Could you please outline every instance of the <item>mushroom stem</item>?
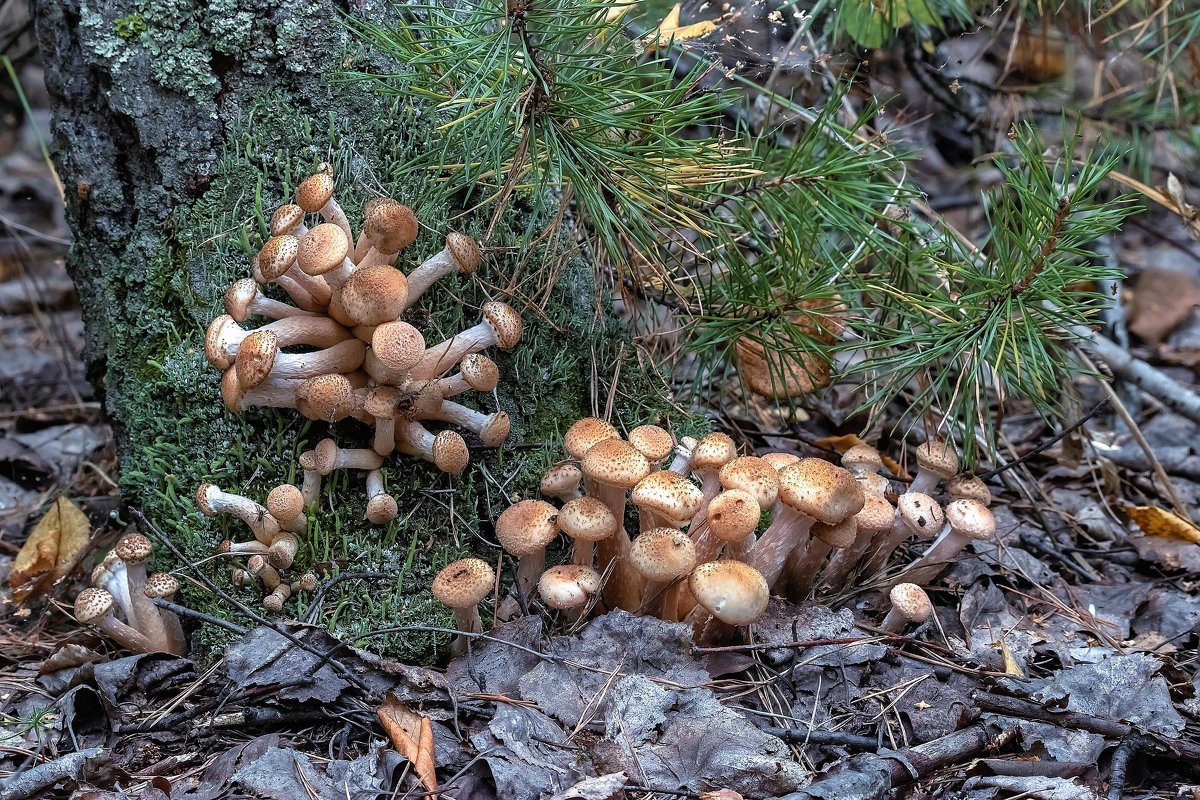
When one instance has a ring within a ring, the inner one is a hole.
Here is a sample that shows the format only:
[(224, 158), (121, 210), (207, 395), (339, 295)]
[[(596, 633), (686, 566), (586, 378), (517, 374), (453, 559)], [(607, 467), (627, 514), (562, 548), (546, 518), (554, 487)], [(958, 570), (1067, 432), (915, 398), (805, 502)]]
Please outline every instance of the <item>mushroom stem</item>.
[(693, 449), (696, 445), (697, 441), (691, 437), (683, 437), (675, 447), (675, 454), (671, 463), (667, 469), (678, 474), (686, 476), (690, 472), (693, 453)]
[(226, 313), (239, 323), (253, 316), (259, 315), (276, 320), (294, 316), (318, 317), (318, 312), (305, 310), (267, 297), (260, 292), (257, 284), (253, 278), (244, 278), (232, 284), (226, 292), (224, 299)]
[(780, 512), (759, 538), (755, 546), (752, 565), (763, 575), (769, 587), (773, 587), (780, 577), (789, 554), (803, 545), (809, 537), (809, 532), (815, 520), (811, 517), (792, 508), (785, 503), (781, 503)]
[(618, 524), (616, 532), (597, 543), (596, 552), (599, 573), (604, 573), (613, 565), (603, 593), (610, 606), (632, 612), (636, 611), (640, 603), (643, 581), (630, 562), (631, 539), (623, 524), (627, 490), (621, 487), (603, 484), (590, 478), (585, 481), (588, 495), (596, 497), (610, 509)]
[[(258, 541), (269, 546), (280, 531), (279, 523), (271, 516), (266, 508), (243, 496), (225, 492), (215, 485), (206, 483), (198, 487), (196, 498), (200, 509), (207, 517), (223, 513), (231, 514), (241, 519), (250, 527)], [(131, 593), (135, 591), (131, 585)]]
[[(177, 655), (184, 655), (186, 651), (186, 641), (181, 622), (177, 614), (165, 608), (158, 607), (156, 602), (156, 607), (166, 632), (167, 652)], [(169, 602), (173, 600), (174, 595), (178, 589), (178, 581), (167, 573), (158, 573), (148, 578), (145, 593), (152, 603), (156, 598)]]
[(299, 463), (304, 472), (304, 476), (301, 487), (301, 491), (304, 507), (309, 507), (317, 501), (320, 491), (323, 475), (316, 469), (316, 450), (310, 450), (300, 454)]
[[(482, 620), (477, 605), (466, 607), (454, 608), (455, 626), (463, 634), (481, 634), (483, 630)], [(469, 636), (461, 635), (456, 636), (452, 644), (452, 656), (457, 657), (467, 654)]]
[(127, 578), (127, 583), (136, 620), (130, 620), (131, 624), (150, 641), (152, 650), (168, 651), (169, 645), (167, 632), (157, 608), (145, 593), (147, 579), (146, 562), (151, 553), (151, 544), (147, 538), (139, 534), (127, 534), (119, 540), (116, 548), (118, 555), (125, 563)]
[(497, 446), (507, 438), (510, 428), (510, 422), (506, 412), (500, 411), (493, 414), (481, 413), (453, 401), (443, 400), (439, 409), (427, 418), (449, 422), (471, 431), (479, 436), (485, 446)]
[(444, 249), (424, 262), (408, 275), (408, 301), (405, 308), (410, 308), (425, 291), (444, 276), (457, 272), (475, 272), (479, 259), (478, 245), (468, 237), (452, 232), (447, 238), (447, 243)]

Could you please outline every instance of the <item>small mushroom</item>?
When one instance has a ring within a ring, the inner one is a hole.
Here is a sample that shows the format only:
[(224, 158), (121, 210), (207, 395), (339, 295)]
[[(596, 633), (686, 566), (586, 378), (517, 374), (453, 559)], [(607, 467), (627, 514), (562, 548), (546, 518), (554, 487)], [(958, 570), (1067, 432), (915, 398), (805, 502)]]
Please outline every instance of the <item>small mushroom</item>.
[(511, 424), (508, 414), (503, 411), (487, 414), (479, 412), (452, 401), (444, 400), (436, 412), (426, 418), (449, 422), (477, 434), (485, 446), (492, 447), (500, 445), (508, 436)]
[(643, 425), (635, 428), (629, 432), (628, 441), (645, 456), (650, 463), (652, 471), (659, 470), (663, 461), (675, 451), (675, 441), (668, 431), (656, 425)]
[(276, 569), (286, 569), (292, 566), (298, 552), (298, 538), (291, 532), (281, 531), (275, 538), (265, 555), (269, 564)]
[(614, 535), (617, 530), (618, 522), (606, 505), (595, 497), (580, 497), (566, 502), (558, 514), (559, 529), (574, 541), (572, 562), (578, 565), (590, 567), (593, 565), (594, 543)]
[(378, 382), (399, 385), (407, 379), (409, 371), (419, 363), (425, 352), (425, 344), (423, 336), (414, 326), (402, 321), (386, 322), (374, 328), (370, 338), (371, 348), (364, 360), (364, 368), (370, 376)]
[(304, 513), (304, 500), (301, 490), (291, 484), (283, 484), (273, 488), (268, 494), (266, 505), (267, 510), (279, 523), (280, 528), (286, 531), (302, 533), (307, 529), (307, 518)]
[[(478, 634), (483, 632), (482, 622), (478, 609), (479, 603), (491, 592), (495, 582), (494, 570), (485, 562), (476, 558), (466, 558), (447, 565), (435, 578), (432, 587), (433, 596), (440, 602), (454, 609), (456, 629), (463, 633)], [(464, 654), (467, 650), (468, 636), (457, 636), (451, 648), (455, 656)]]
[(972, 499), (986, 506), (990, 505), (993, 499), (991, 492), (987, 485), (975, 475), (968, 473), (960, 473), (948, 481), (946, 487), (946, 494), (952, 499)]
[(995, 521), (989, 509), (978, 501), (967, 499), (950, 501), (945, 510), (947, 526), (924, 554), (901, 572), (896, 580), (921, 585), (926, 584), (934, 578), (972, 541), (981, 541), (993, 538), (995, 531)]
[(296, 203), (305, 213), (317, 213), (330, 224), (335, 225), (344, 233), (348, 240), (352, 238), (349, 222), (344, 212), (333, 197), (335, 187), (331, 165), (323, 161), (318, 167), (318, 171), (301, 182), (297, 188)]
[(317, 501), (323, 477), (317, 468), (317, 458), (315, 449), (301, 453), (298, 459), (298, 463), (304, 473), (301, 489), (304, 506), (307, 508)]
[(306, 572), (289, 585), (293, 594), (302, 591), (309, 593), (315, 592), (318, 584), (318, 578), (313, 572)]
[(535, 500), (523, 500), (505, 509), (498, 518), (495, 527), (498, 540), (506, 551), (519, 559), (516, 580), (517, 589), (526, 596), (531, 593), (545, 567), (545, 548), (559, 532), (558, 519), (559, 510), (545, 501)]
[(304, 221), (304, 210), (293, 202), (279, 206), (273, 213), (269, 225), (270, 236), (275, 237), (288, 235), (298, 238), (304, 235), (308, 229)]
[(877, 449), (867, 444), (858, 444), (849, 448), (842, 454), (841, 461), (842, 466), (852, 473), (856, 479), (872, 474), (877, 474), (882, 471), (884, 465)]
[(438, 385), (444, 398), (454, 396), (470, 390), (492, 392), (499, 383), (499, 368), (493, 360), (479, 353), (472, 353), (464, 357), (460, 363), (459, 372), (451, 376), (439, 379)]
[(539, 489), (542, 495), (555, 498), (565, 503), (576, 499), (580, 497), (579, 485), (583, 477), (582, 473), (576, 465), (569, 463), (562, 463), (550, 467), (542, 476)]
[(430, 432), (419, 423), (411, 420), (396, 420), (396, 446), (403, 452), (418, 455), (435, 464), (441, 471), (456, 475), (462, 474), (469, 463), (469, 451), (463, 438), (454, 431), (444, 430), (435, 435)]
[(305, 310), (267, 297), (260, 292), (258, 285), (251, 277), (236, 282), (229, 287), (224, 296), (224, 305), (226, 313), (236, 321), (240, 323), (253, 316), (262, 316), (277, 320), (294, 316), (315, 317), (319, 316), (318, 312)]
[(630, 555), (631, 562), (646, 581), (642, 596), (640, 612), (648, 615), (662, 616), (668, 588), (675, 580), (687, 576), (695, 567), (698, 558), (695, 546), (688, 535), (675, 528), (663, 527), (649, 530), (641, 534), (632, 543)]
[(320, 348), (328, 348), (351, 337), (350, 331), (327, 317), (288, 317), (274, 321), (253, 331), (248, 331), (240, 327), (230, 315), (224, 314), (215, 318), (206, 330), (205, 357), (212, 366), (224, 370), (233, 365), (238, 349), (247, 336), (260, 331), (269, 331), (275, 334), (278, 347), (305, 345)]
[(312, 228), (299, 241), (297, 257), (297, 263), (302, 271), (311, 276), (321, 276), (334, 292), (327, 312), (336, 319), (340, 316), (344, 325), (350, 321), (335, 309), (341, 305), (337, 302), (338, 292), (349, 277), (354, 274), (356, 267), (347, 256), (349, 251), (349, 240), (345, 232), (335, 224), (323, 223)]
[(276, 282), (302, 307), (321, 312), (331, 301), (331, 288), (321, 277), (308, 275), (298, 266), (299, 236), (287, 234), (271, 236), (254, 258), (254, 278), (261, 283)]
[(326, 476), (339, 469), (375, 470), (381, 468), (383, 459), (378, 453), (371, 449), (360, 448), (352, 449), (339, 448), (334, 440), (329, 437), (320, 441), (315, 449), (315, 468), (322, 476)]
[(709, 538), (701, 541), (697, 548), (699, 562), (714, 560), (724, 546), (727, 558), (748, 562), (755, 547), (754, 533), (760, 521), (761, 507), (756, 497), (746, 490), (733, 488), (724, 491), (716, 496), (710, 504), (706, 521)]
[[(182, 626), (178, 615), (168, 609), (156, 607), (166, 632), (166, 652), (183, 656), (186, 652), (186, 642)], [(168, 573), (155, 573), (147, 578), (144, 590), (146, 597), (152, 601), (157, 598), (171, 603), (179, 587), (178, 580)]]
[(504, 349), (512, 349), (518, 342), (522, 332), (522, 321), (520, 315), (508, 305), (501, 302), (493, 301), (484, 304), (482, 310), (483, 318), (481, 322), (446, 341), (428, 348), (420, 363), (412, 369), (411, 378), (425, 380), (435, 378), (456, 364), (467, 355), (497, 345)]
[(618, 523), (617, 533), (599, 542), (597, 547), (598, 565), (602, 572), (614, 565), (603, 593), (612, 606), (633, 612), (640, 604), (643, 580), (629, 562), (630, 538), (623, 525), (626, 492), (649, 474), (650, 466), (646, 458), (629, 443), (621, 439), (610, 438), (598, 442), (588, 449), (580, 465), (586, 481), (588, 495), (596, 497), (607, 505)]
[(82, 624), (96, 627), (123, 647), (135, 653), (146, 653), (153, 652), (157, 649), (150, 639), (139, 631), (117, 620), (113, 614), (114, 604), (113, 596), (107, 591), (97, 588), (86, 588), (77, 596), (74, 606), (75, 619)]
[(339, 288), (338, 297), (341, 307), (353, 325), (369, 328), (396, 321), (403, 312), (408, 294), (407, 280), (401, 271), (387, 264), (365, 267), (360, 266)]
[[(691, 469), (700, 475), (702, 482), (701, 488), (706, 505), (721, 490), (720, 469), (737, 457), (737, 447), (730, 437), (722, 433), (711, 433), (700, 439), (692, 454)], [(703, 522), (703, 509), (697, 519), (693, 519), (693, 525)]]
[(445, 276), (454, 273), (470, 274), (475, 272), (480, 260), (480, 249), (475, 240), (464, 234), (453, 232), (447, 235), (444, 249), (424, 262), (408, 275), (409, 287), (406, 308), (412, 306), (429, 287)]
[(289, 584), (281, 582), (263, 599), (263, 605), (266, 610), (273, 613), (280, 613), (285, 603), (290, 597), (292, 592)]
[(419, 232), (418, 222), (411, 209), (390, 198), (377, 198), (364, 206), (364, 223), (362, 235), (354, 250), (354, 262), (364, 267), (394, 263), (398, 252), (413, 243)]
[(917, 475), (910, 485), (909, 491), (930, 495), (941, 480), (950, 480), (957, 472), (959, 460), (957, 454), (951, 445), (935, 441), (928, 441), (917, 447), (916, 452), (918, 467)]
[(892, 606), (880, 626), (883, 631), (900, 634), (909, 623), (921, 625), (932, 616), (933, 606), (925, 590), (915, 583), (899, 583), (888, 592)]
[(932, 498), (925, 494), (909, 491), (899, 497), (897, 508), (897, 513), (890, 531), (879, 534), (870, 546), (871, 553), (860, 574), (868, 576), (876, 574), (885, 568), (891, 555), (905, 540), (914, 535), (927, 539), (937, 535), (943, 528), (945, 518), (941, 506)]
[(269, 546), (280, 531), (280, 526), (277, 520), (271, 516), (266, 508), (243, 496), (226, 492), (213, 484), (205, 483), (198, 487), (196, 495), (197, 506), (204, 515), (211, 517), (223, 513), (235, 516), (243, 520), (251, 529), (258, 541)]
[[(729, 560), (722, 560), (698, 565), (689, 578), (689, 586), (698, 606), (689, 617), (699, 641), (712, 642), (731, 634), (734, 626), (747, 625), (758, 619), (765, 610), (769, 599), (769, 590), (765, 578), (754, 568), (741, 562)], [(720, 624), (713, 624), (705, 619), (708, 613)]]
[(538, 582), (538, 592), (548, 607), (563, 611), (569, 621), (574, 622), (598, 593), (601, 585), (601, 576), (592, 568), (575, 564), (568, 564), (550, 568), (541, 575)]
[(645, 531), (664, 526), (680, 529), (699, 512), (704, 500), (701, 490), (685, 477), (669, 470), (659, 470), (651, 472), (634, 486), (630, 496), (631, 501), (640, 509), (640, 531)]
[(619, 439), (620, 435), (616, 428), (606, 421), (592, 417), (587, 417), (576, 420), (564, 434), (563, 445), (569, 457), (580, 462), (589, 449), (597, 443), (606, 439)]
[(147, 580), (146, 563), (152, 553), (152, 544), (148, 538), (140, 534), (133, 533), (124, 535), (118, 540), (115, 551), (125, 565), (128, 587), (135, 618), (128, 621), (152, 643), (153, 649), (168, 652), (169, 645), (167, 631), (156, 606), (144, 593)]
[(385, 492), (381, 470), (377, 469), (369, 471), (366, 482), (366, 488), (368, 499), (366, 507), (366, 519), (375, 525), (383, 525), (395, 519), (398, 514), (398, 505), (396, 499)]
[(374, 435), (372, 441), (372, 449), (381, 456), (388, 456), (395, 448), (395, 423), (401, 396), (395, 386), (381, 385), (375, 387), (367, 394), (364, 406), (365, 412), (374, 418)]

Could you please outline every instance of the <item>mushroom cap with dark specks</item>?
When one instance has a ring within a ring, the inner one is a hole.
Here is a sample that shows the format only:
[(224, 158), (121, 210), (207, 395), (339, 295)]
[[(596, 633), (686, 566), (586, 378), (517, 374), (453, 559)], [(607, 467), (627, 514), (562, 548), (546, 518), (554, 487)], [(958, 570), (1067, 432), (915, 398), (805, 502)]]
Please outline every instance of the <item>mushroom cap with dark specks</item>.
[(660, 464), (674, 452), (675, 442), (669, 432), (657, 425), (649, 424), (639, 426), (630, 431), (628, 435), (628, 441), (636, 448), (653, 464)]
[(543, 475), (540, 482), (540, 492), (545, 495), (554, 497), (576, 491), (583, 476), (581, 470), (575, 465), (568, 462), (551, 466)]
[(571, 457), (577, 460), (581, 460), (589, 449), (600, 441), (612, 438), (620, 438), (620, 434), (609, 422), (593, 417), (584, 417), (572, 424), (565, 434), (563, 442), (564, 448)]
[(635, 485), (631, 494), (631, 499), (634, 504), (663, 517), (673, 520), (689, 520), (703, 508), (704, 494), (699, 488), (685, 477), (675, 472), (667, 470), (659, 470), (648, 474)]
[(373, 204), (367, 212), (364, 219), (364, 232), (377, 251), (387, 254), (396, 253), (410, 245), (417, 237), (419, 228), (416, 218), (411, 208), (389, 198), (381, 198), (379, 202)]
[(569, 564), (553, 567), (545, 571), (539, 579), (538, 591), (543, 600), (549, 607), (561, 610), (585, 606), (600, 589), (601, 576), (594, 569), (582, 565)]
[(857, 517), (853, 515), (837, 523), (830, 525), (819, 522), (815, 522), (812, 527), (812, 535), (819, 539), (833, 549), (841, 549), (851, 546), (856, 540), (858, 533)]
[(871, 472), (877, 472), (883, 469), (883, 464), (880, 454), (876, 448), (864, 443), (852, 446), (842, 454), (841, 461), (842, 466), (850, 470), (860, 469)]
[(617, 531), (618, 523), (611, 510), (598, 498), (586, 496), (565, 503), (559, 512), (557, 524), (562, 531), (573, 539), (588, 541), (599, 541), (612, 535)]
[(498, 366), (492, 359), (479, 353), (472, 353), (464, 357), (460, 364), (460, 373), (469, 386), (477, 391), (490, 392), (498, 386), (499, 376)]
[(529, 499), (521, 501), (509, 507), (502, 512), (496, 523), (496, 535), (503, 548), (512, 555), (522, 557), (536, 552), (544, 548), (558, 533), (558, 509), (545, 501)]
[(306, 213), (315, 213), (325, 206), (332, 196), (335, 186), (331, 168), (324, 164), (325, 168), (303, 180), (297, 189), (296, 202)]
[(299, 248), (299, 239), (288, 234), (270, 237), (258, 253), (258, 264), (260, 273), (266, 281), (272, 281), (285, 273), (296, 261)]
[(894, 608), (912, 622), (921, 623), (929, 619), (933, 612), (933, 606), (925, 590), (916, 584), (910, 583), (900, 583), (893, 587), (888, 594)]
[(900, 517), (911, 531), (920, 537), (928, 539), (938, 534), (942, 530), (945, 520), (945, 516), (941, 507), (933, 498), (922, 493), (914, 492), (907, 492), (899, 496), (897, 504), (897, 510)]
[(349, 251), (349, 242), (345, 233), (338, 225), (330, 223), (322, 223), (309, 230), (300, 240), (298, 250), (297, 261), (302, 271), (310, 275), (322, 275), (342, 266)]
[(740, 489), (753, 495), (761, 508), (767, 508), (775, 503), (778, 496), (779, 484), (777, 470), (763, 458), (750, 456), (736, 458), (720, 468), (719, 479), (723, 489)]
[(849, 471), (821, 459), (805, 458), (779, 471), (780, 499), (789, 506), (825, 524), (831, 525), (860, 512), (865, 502), (865, 495), (862, 488)]
[(410, 324), (402, 321), (391, 321), (378, 325), (372, 334), (371, 346), (375, 356), (382, 365), (391, 370), (406, 371), (419, 363), (425, 351), (425, 341), (420, 331)]
[(300, 468), (306, 471), (316, 471), (316, 454), (315, 450), (310, 450), (302, 452), (297, 459)]
[(401, 271), (389, 265), (378, 265), (356, 270), (344, 283), (340, 291), (341, 303), (347, 314), (357, 323), (364, 326), (375, 326), (394, 321), (404, 312), (408, 297), (407, 279)]
[(367, 395), (364, 402), (363, 410), (376, 419), (393, 419), (397, 416), (400, 399), (400, 392), (395, 386), (379, 385), (372, 389)]
[(689, 586), (698, 603), (720, 621), (733, 625), (747, 625), (759, 618), (765, 610), (769, 599), (769, 589), (765, 579), (757, 569), (738, 561), (722, 560), (698, 565), (689, 578)]
[(985, 540), (991, 538), (995, 532), (995, 524), (993, 515), (982, 503), (969, 499), (956, 499), (947, 504), (945, 512), (945, 517), (952, 529), (963, 535), (975, 540)]
[(446, 247), (461, 273), (472, 273), (476, 271), (480, 260), (480, 250), (476, 241), (471, 237), (458, 232), (452, 232), (447, 235), (446, 242)]
[(583, 457), (581, 464), (582, 471), (587, 478), (603, 484), (627, 489), (633, 487), (650, 473), (650, 465), (645, 456), (630, 444), (622, 439), (605, 439), (592, 446)]
[(677, 529), (665, 527), (648, 530), (641, 534), (633, 541), (630, 553), (630, 560), (638, 571), (647, 579), (653, 581), (668, 581), (691, 572), (695, 565), (697, 554), (690, 536)]
[(702, 437), (693, 451), (691, 468), (698, 471), (715, 470), (737, 458), (737, 446), (730, 437), (723, 433), (715, 432)]
[(490, 447), (498, 446), (508, 437), (511, 426), (509, 415), (503, 411), (498, 411), (489, 416), (479, 434), (481, 440), (484, 445)]
[(345, 375), (331, 373), (310, 378), (300, 384), (296, 391), (298, 409), (310, 419), (334, 422), (349, 416), (352, 409), (353, 389), (351, 382)]
[(303, 497), (300, 489), (290, 484), (282, 484), (273, 488), (268, 494), (266, 504), (269, 513), (279, 521), (288, 522), (296, 518), (303, 510)]
[(469, 608), (477, 605), (492, 592), (495, 581), (495, 573), (489, 564), (478, 558), (464, 558), (448, 565), (440, 571), (433, 581), (432, 590), (434, 597), (440, 602), (452, 608)]
[(855, 516), (859, 531), (863, 533), (876, 533), (890, 530), (893, 524), (895, 516), (895, 510), (880, 493), (867, 493), (863, 507)]
[(443, 430), (436, 435), (432, 447), (432, 453), (435, 465), (444, 472), (455, 475), (461, 474), (469, 464), (469, 451), (464, 439), (457, 432), (449, 430)]
[(204, 350), (206, 359), (211, 366), (224, 370), (232, 366), (233, 360), (221, 343), (223, 335), (228, 326), (237, 326), (236, 322), (229, 314), (223, 314), (218, 316), (211, 322), (206, 331), (205, 345)]
[(272, 236), (280, 236), (286, 234), (303, 223), (304, 211), (299, 205), (292, 203), (280, 205), (272, 215), (269, 227)]
[(86, 625), (91, 625), (112, 611), (114, 603), (114, 598), (107, 590), (96, 588), (86, 588), (77, 597), (74, 604), (74, 616), (79, 623)]
[(178, 580), (172, 575), (165, 573), (156, 573), (148, 576), (144, 589), (145, 596), (149, 598), (162, 598), (169, 599), (178, 591), (179, 585)]
[(368, 521), (376, 525), (383, 525), (398, 517), (398, 504), (394, 497), (385, 493), (381, 493), (370, 498), (367, 503), (365, 515)]
[(145, 535), (134, 533), (123, 535), (118, 541), (115, 551), (120, 559), (128, 564), (142, 563), (147, 560), (152, 552), (152, 543)]
[(735, 488), (726, 490), (715, 496), (709, 505), (707, 515), (708, 524), (712, 534), (725, 541), (740, 541), (755, 531), (759, 523), (761, 515), (761, 506), (754, 495), (744, 490)]
[(949, 480), (946, 486), (946, 492), (952, 499), (972, 499), (986, 506), (992, 502), (992, 495), (990, 490), (981, 479), (971, 473), (960, 473)]
[(239, 347), (234, 365), (239, 385), (244, 393), (257, 387), (265, 381), (273, 368), (278, 350), (278, 336), (271, 330), (257, 330), (247, 335)]
[(957, 473), (959, 461), (958, 456), (953, 447), (945, 443), (934, 441), (928, 441), (917, 447), (916, 456), (919, 468), (935, 473), (944, 479), (949, 479)]
[(510, 349), (516, 345), (520, 339), (522, 331), (522, 320), (519, 314), (507, 304), (497, 301), (492, 301), (484, 304), (482, 310), (483, 317), (496, 336), (498, 344), (502, 349)]
[(246, 278), (233, 282), (224, 294), (224, 309), (235, 321), (242, 322), (249, 316), (249, 307), (258, 294), (258, 287), (253, 278)]

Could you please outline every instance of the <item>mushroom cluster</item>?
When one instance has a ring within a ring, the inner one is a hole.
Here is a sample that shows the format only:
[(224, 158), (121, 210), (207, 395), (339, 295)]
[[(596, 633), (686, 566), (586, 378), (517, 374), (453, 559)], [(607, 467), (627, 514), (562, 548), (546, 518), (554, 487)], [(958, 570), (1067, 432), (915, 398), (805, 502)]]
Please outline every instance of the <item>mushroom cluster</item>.
[[(209, 364), (223, 371), (221, 390), (226, 407), (237, 413), (251, 406), (291, 407), (307, 418), (331, 423), (352, 417), (373, 427), (369, 448), (342, 448), (330, 438), (298, 457), (304, 475), (301, 487), (282, 485), (272, 490), (265, 505), (205, 483), (197, 492), (197, 503), (205, 515), (229, 513), (245, 521), (255, 536), (253, 541), (221, 544), (224, 554), (248, 557), (247, 569), (233, 577), (256, 576), (268, 590), (267, 609), (278, 609), (287, 598), (290, 586), (278, 573), (291, 566), (307, 522), (304, 509), (317, 500), (323, 478), (342, 468), (366, 472), (367, 520), (382, 525), (398, 516), (398, 502), (386, 492), (380, 468), (397, 451), (429, 460), (445, 473), (462, 474), (469, 462), (468, 444), (455, 430), (431, 431), (425, 423), (448, 423), (473, 432), (487, 447), (503, 443), (511, 425), (506, 412), (481, 413), (452, 399), (468, 391), (492, 392), (500, 379), (497, 364), (480, 352), (490, 347), (513, 348), (523, 332), (520, 314), (502, 302), (484, 303), (479, 323), (444, 341), (428, 346), (421, 332), (402, 318), (434, 283), (450, 273), (474, 273), (481, 259), (475, 240), (455, 231), (447, 235), (444, 248), (406, 274), (394, 266), (401, 251), (415, 241), (421, 230), (411, 209), (391, 198), (375, 198), (365, 203), (363, 229), (356, 238), (335, 196), (332, 168), (324, 164), (298, 186), (295, 202), (279, 207), (270, 218), (270, 237), (252, 260), (252, 277), (236, 281), (225, 294), (225, 313), (211, 321), (204, 350)], [(266, 296), (261, 287), (273, 283), (293, 301), (289, 304)], [(273, 320), (251, 330), (241, 325), (254, 316)], [(307, 228), (306, 215), (317, 215), (321, 222)]]
[[(523, 500), (506, 509), (497, 520), (497, 537), (506, 551), (518, 559), (516, 590), (527, 598), (536, 590), (547, 607), (564, 610), (573, 621), (602, 601), (605, 606), (692, 624), (698, 642), (727, 641), (737, 626), (749, 624), (762, 614), (772, 593), (797, 601), (857, 584), (889, 588), (893, 608), (882, 628), (899, 633), (908, 622), (924, 623), (932, 608), (921, 586), (936, 577), (971, 540), (994, 535), (987, 487), (975, 477), (957, 476), (957, 457), (951, 447), (933, 441), (918, 448), (918, 473), (912, 488), (891, 502), (880, 453), (863, 444), (849, 449), (839, 465), (785, 453), (739, 456), (734, 442), (721, 432), (679, 441), (654, 424), (637, 427), (624, 437), (608, 422), (588, 417), (572, 425), (563, 439), (568, 459), (544, 473), (540, 491), (561, 505), (538, 499)], [(571, 563), (545, 570), (545, 549), (561, 532), (575, 541)], [(893, 554), (908, 540), (933, 540), (923, 554), (899, 571), (888, 569)], [(461, 590), (454, 597), (485, 597), (495, 579), (491, 570), (475, 570), (477, 595)], [(627, 501), (637, 506), (638, 530), (633, 538), (625, 525)], [(946, 510), (929, 495), (948, 479)], [(455, 563), (442, 574), (469, 574)]]
[(84, 590), (77, 596), (74, 606), (75, 618), (82, 624), (96, 627), (123, 647), (135, 653), (163, 652), (179, 655), (185, 654), (186, 644), (181, 623), (176, 614), (155, 604), (154, 599), (172, 600), (179, 587), (178, 581), (166, 572), (147, 575), (146, 563), (152, 553), (152, 545), (148, 538), (140, 534), (126, 534), (91, 573), (91, 587)]

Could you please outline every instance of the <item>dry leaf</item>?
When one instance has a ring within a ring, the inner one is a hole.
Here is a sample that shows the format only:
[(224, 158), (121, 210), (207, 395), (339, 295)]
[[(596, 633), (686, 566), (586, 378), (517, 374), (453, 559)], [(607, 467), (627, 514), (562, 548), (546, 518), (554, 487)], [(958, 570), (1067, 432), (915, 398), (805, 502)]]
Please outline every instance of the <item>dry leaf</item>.
[(684, 26), (679, 25), (680, 17), (681, 3), (676, 3), (665, 17), (656, 31), (652, 33), (646, 47), (648, 52), (667, 45), (673, 40), (677, 42), (699, 37), (716, 30), (716, 22), (705, 20)]
[(1027, 677), (1019, 664), (1012, 654), (1005, 641), (1001, 638), (999, 645), (1002, 654), (1005, 673), (1011, 675), (1021, 678)]
[(1200, 543), (1200, 528), (1171, 512), (1152, 506), (1123, 506), (1119, 509), (1140, 527), (1146, 536), (1163, 538), (1193, 543)]
[[(433, 793), (437, 791), (433, 734), (431, 720), (413, 711), (389, 692), (377, 714), (395, 749), (413, 765), (414, 772), (427, 791)], [(430, 800), (437, 800), (437, 794), (430, 794)]]
[(1179, 271), (1149, 266), (1140, 274), (1129, 313), (1128, 329), (1148, 344), (1157, 345), (1173, 330), (1188, 317), (1192, 308), (1200, 302), (1200, 294), (1191, 275)]
[(47, 593), (53, 585), (70, 572), (86, 550), (90, 535), (90, 524), (85, 514), (65, 497), (59, 497), (39, 522), (19, 552), (12, 566), (9, 583), (13, 601), (19, 603), (31, 596)]

